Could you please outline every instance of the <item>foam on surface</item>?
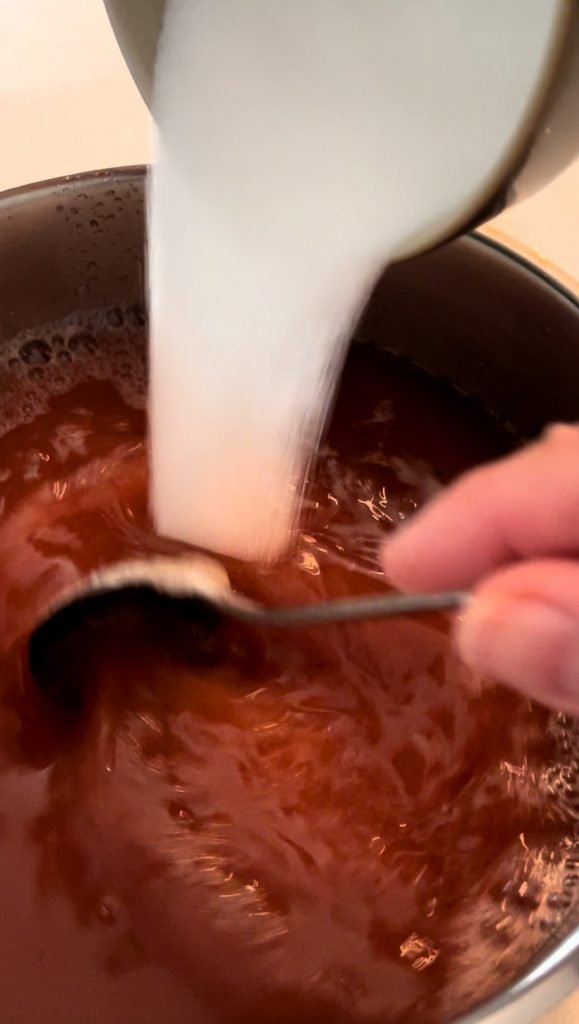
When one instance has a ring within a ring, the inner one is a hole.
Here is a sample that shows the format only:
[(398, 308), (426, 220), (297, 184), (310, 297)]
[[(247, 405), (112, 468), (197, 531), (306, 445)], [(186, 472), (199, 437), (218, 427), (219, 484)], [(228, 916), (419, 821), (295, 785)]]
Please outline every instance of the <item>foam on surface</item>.
[(35, 327), (21, 333), (1, 347), (0, 354), (0, 436), (46, 412), (53, 397), (67, 392), (88, 379), (113, 380), (124, 400), (133, 407), (144, 408), (147, 401), (147, 379), (146, 352), (143, 342), (143, 330), (147, 317), (141, 306), (77, 312), (64, 320)]

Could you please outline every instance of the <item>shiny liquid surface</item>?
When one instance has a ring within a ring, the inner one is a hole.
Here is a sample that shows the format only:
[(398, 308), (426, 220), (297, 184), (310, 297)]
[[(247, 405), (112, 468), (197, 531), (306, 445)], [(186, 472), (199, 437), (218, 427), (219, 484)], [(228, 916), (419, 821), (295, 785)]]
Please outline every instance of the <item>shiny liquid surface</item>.
[[(71, 638), (58, 669), (59, 699), (39, 694), (28, 674), (24, 650), (27, 629), (43, 603), (65, 583), (96, 566), (129, 554), (177, 549), (152, 533), (147, 508), (146, 416), (136, 400), (143, 367), (113, 361), (122, 340), (133, 363), (140, 331), (102, 325), (91, 333), (59, 333), (62, 344), (1, 370), (3, 388), (18, 397), (29, 379), (51, 393), (42, 410), (0, 436), (1, 751), (0, 756), (0, 994), (3, 1019), (12, 1024), (222, 1024), (336, 1024), (446, 1021), (507, 981), (545, 941), (571, 903), (577, 856), (574, 837), (572, 725), (463, 670), (453, 652), (443, 616), (268, 633), (228, 625), (202, 635), (160, 609), (129, 608)], [(383, 588), (377, 555), (380, 540), (443, 483), (470, 464), (500, 453), (511, 443), (491, 422), (435, 382), (360, 345), (351, 354), (323, 451), (308, 486), (302, 531), (290, 560), (273, 570), (228, 565), (235, 586), (267, 602), (294, 602)], [(58, 350), (70, 353), (64, 384), (51, 377)]]

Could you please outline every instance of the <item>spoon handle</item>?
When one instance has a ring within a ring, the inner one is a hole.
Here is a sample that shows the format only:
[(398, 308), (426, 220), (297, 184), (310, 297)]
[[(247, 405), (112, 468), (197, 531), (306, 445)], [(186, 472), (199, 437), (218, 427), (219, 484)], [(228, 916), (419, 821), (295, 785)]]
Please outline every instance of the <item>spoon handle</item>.
[(354, 598), (344, 598), (298, 606), (267, 608), (256, 606), (234, 607), (228, 606), (228, 614), (263, 625), (296, 627), (394, 616), (400, 615), (433, 612), (460, 608), (468, 602), (470, 595), (463, 591), (449, 591), (430, 594), (385, 594)]

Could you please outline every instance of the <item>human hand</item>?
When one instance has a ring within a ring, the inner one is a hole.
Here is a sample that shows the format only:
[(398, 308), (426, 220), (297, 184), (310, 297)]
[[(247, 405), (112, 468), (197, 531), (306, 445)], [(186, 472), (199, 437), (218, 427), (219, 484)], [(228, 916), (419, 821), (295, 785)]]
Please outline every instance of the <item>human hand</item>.
[(451, 589), (472, 589), (473, 599), (457, 619), (456, 638), (462, 658), (474, 669), (519, 689), (535, 699), (564, 711), (579, 713), (579, 426), (558, 425), (550, 427), (539, 440), (506, 458), (466, 474), (429, 505), (387, 543), (382, 554), (385, 571), (392, 582), (403, 590), (428, 591)]

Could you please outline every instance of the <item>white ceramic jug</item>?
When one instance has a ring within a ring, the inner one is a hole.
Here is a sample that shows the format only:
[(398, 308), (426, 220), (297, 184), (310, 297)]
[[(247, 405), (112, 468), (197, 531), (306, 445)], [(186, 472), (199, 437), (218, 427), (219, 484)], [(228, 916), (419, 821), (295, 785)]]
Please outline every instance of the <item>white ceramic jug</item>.
[[(543, 18), (546, 9), (552, 15), (531, 97), (524, 115), (505, 144), (506, 157), (497, 164), (491, 180), (481, 174), (480, 188), (474, 190), (458, 219), (437, 226), (436, 230), (399, 255), (410, 256), (423, 249), (432, 247), (485, 221), (505, 208), (537, 191), (558, 175), (579, 153), (579, 0), (543, 0), (544, 7), (538, 11)], [(167, 0), (104, 0), (117, 39), (136, 83), (147, 104), (151, 101), (156, 52)], [(508, 31), (517, 61), (524, 60), (528, 34), (521, 23), (521, 7), (504, 0), (501, 25), (496, 28), (497, 33)], [(456, 0), (464, 14), (464, 4), (473, 4), (473, 32), (476, 18), (480, 20), (481, 0)], [(530, 6), (524, 13), (526, 21), (534, 14)], [(492, 69), (492, 49), (489, 49), (489, 69)], [(489, 47), (493, 48), (491, 32)], [(315, 4), (311, 14), (315, 18)]]

